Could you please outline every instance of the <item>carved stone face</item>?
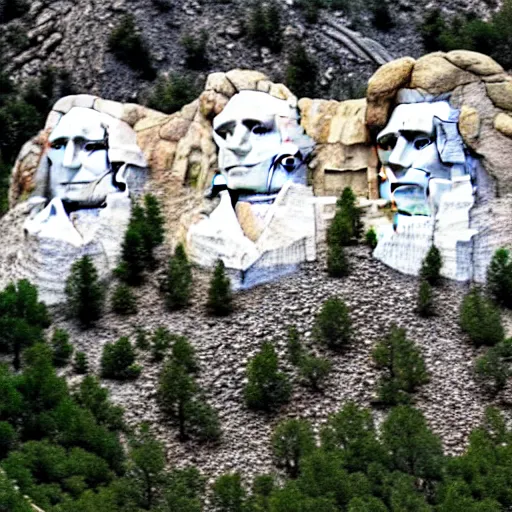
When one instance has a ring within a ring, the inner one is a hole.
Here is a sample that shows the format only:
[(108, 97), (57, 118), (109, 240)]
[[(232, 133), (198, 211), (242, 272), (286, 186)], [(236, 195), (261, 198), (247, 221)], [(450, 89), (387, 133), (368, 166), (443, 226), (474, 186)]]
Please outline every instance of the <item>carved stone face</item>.
[(453, 110), (447, 101), (429, 102), (397, 105), (387, 125), (377, 136), (379, 158), (383, 165), (384, 180), (381, 184), (381, 197), (394, 200), (399, 212), (414, 215), (430, 215), (439, 204), (442, 194), (451, 188), (452, 180), (466, 174), (464, 147), (457, 128), (457, 111)]
[(286, 181), (297, 178), (297, 172), (303, 161), (297, 141), (303, 135), (297, 121), (297, 111), (287, 101), (278, 99), (265, 93), (253, 91), (242, 91), (231, 98), (225, 108), (213, 121), (214, 139), (219, 148), (219, 168), (227, 183), (228, 188), (232, 190), (245, 190), (254, 193), (268, 194), (278, 192)]
[(108, 156), (108, 141), (106, 128), (101, 121), (101, 114), (91, 109), (76, 107), (63, 116), (50, 135), (49, 140), (50, 146), (47, 152), (47, 156), (49, 160), (49, 192), (51, 198), (58, 198), (67, 202), (82, 202), (87, 200), (86, 196), (97, 195), (106, 196), (109, 192), (116, 190), (112, 183), (112, 177), (111, 168)]

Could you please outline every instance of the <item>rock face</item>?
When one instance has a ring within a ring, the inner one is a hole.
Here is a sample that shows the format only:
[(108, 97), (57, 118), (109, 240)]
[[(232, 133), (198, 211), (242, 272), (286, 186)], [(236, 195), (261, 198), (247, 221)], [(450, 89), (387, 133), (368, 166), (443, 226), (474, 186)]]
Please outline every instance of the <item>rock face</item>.
[[(471, 166), (471, 174), (476, 193), (472, 206), (452, 203), (440, 207), (432, 220), (418, 221), (417, 229), (409, 225), (402, 233), (389, 234), (375, 252), (375, 256), (395, 268), (407, 273), (417, 274), (421, 260), (432, 242), (439, 246), (445, 262), (442, 272), (452, 279), (484, 281), (488, 264), (495, 250), (501, 246), (510, 247), (512, 243), (509, 214), (512, 198), (509, 164), (512, 158), (512, 131), (509, 113), (512, 108), (510, 78), (496, 62), (484, 55), (467, 51), (455, 51), (444, 54), (440, 52), (424, 56), (416, 61), (412, 59), (401, 59), (382, 66), (369, 81), (366, 121), (371, 134), (375, 135), (385, 127), (396, 104), (409, 102), (407, 90), (412, 89), (428, 102), (449, 100), (451, 107), (459, 111), (458, 130), (467, 149), (477, 159)], [(451, 230), (462, 237), (455, 247), (447, 234)]]

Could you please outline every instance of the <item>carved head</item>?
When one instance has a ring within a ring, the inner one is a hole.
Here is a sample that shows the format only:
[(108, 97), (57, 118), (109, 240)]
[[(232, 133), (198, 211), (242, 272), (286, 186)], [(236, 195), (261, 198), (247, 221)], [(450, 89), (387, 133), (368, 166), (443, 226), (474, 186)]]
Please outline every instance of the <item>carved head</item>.
[[(399, 212), (412, 215), (430, 215), (436, 210), (443, 194), (451, 189), (454, 182), (468, 175), (464, 145), (457, 128), (458, 113), (446, 100), (427, 102), (423, 96), (422, 101), (399, 104), (394, 110), (387, 125), (377, 136), (379, 159), (383, 165), (382, 180), (380, 190), (381, 197), (392, 199), (395, 203)], [(404, 96), (410, 101), (415, 98), (414, 91), (403, 90), (397, 99)]]
[(313, 143), (303, 132), (298, 122), (298, 112), (294, 102), (276, 98), (266, 93), (254, 91), (242, 91), (231, 98), (225, 108), (213, 121), (214, 139), (219, 148), (219, 168), (226, 180), (228, 188), (232, 190), (242, 190), (258, 194), (270, 194), (278, 192), (288, 180), (306, 183), (305, 169), (303, 165), (305, 156), (311, 151)]

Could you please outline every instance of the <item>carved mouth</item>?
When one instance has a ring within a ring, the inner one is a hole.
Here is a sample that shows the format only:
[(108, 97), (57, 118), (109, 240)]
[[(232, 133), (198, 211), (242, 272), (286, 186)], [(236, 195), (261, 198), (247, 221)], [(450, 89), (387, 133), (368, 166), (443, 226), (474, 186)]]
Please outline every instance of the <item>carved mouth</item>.
[(258, 164), (256, 163), (254, 164), (250, 164), (240, 165), (240, 164), (229, 166), (225, 168), (225, 172), (232, 173), (239, 173), (243, 174), (243, 173), (247, 172)]

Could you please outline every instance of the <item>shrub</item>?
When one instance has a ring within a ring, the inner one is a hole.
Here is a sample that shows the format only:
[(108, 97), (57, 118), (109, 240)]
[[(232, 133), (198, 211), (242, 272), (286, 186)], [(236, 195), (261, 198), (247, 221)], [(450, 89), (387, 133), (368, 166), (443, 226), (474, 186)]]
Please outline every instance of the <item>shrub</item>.
[(487, 278), (486, 283), (488, 292), (496, 302), (508, 308), (512, 308), (512, 262), (510, 259), (509, 251), (503, 248), (499, 248), (494, 254), (487, 271)]
[(164, 289), (166, 302), (167, 307), (171, 310), (175, 310), (183, 308), (187, 306), (190, 298), (192, 283), (192, 276), (191, 267), (184, 248), (181, 243), (176, 246), (174, 254), (169, 260), (167, 277)]
[(135, 344), (136, 348), (142, 351), (148, 350), (151, 347), (150, 342), (148, 339), (147, 333), (144, 328), (140, 327), (136, 329), (135, 338)]
[(186, 337), (182, 336), (178, 336), (174, 335), (173, 338), (174, 342), (172, 346), (172, 357), (179, 363), (184, 366), (188, 373), (194, 373), (198, 372), (199, 368), (196, 358), (195, 350), (191, 344)]
[(150, 345), (152, 358), (154, 362), (162, 361), (171, 345), (173, 339), (173, 335), (167, 329), (163, 327), (158, 327), (155, 331), (151, 339)]
[(135, 296), (129, 286), (123, 283), (118, 283), (115, 288), (111, 298), (112, 309), (115, 313), (123, 315), (131, 315), (137, 313), (137, 307), (136, 300)]
[(208, 296), (207, 307), (210, 312), (215, 315), (220, 316), (228, 315), (233, 310), (231, 284), (229, 277), (225, 273), (225, 266), (221, 259), (217, 261), (211, 281)]
[(475, 370), (478, 377), (483, 381), (491, 383), (494, 392), (497, 393), (505, 388), (508, 378), (512, 375), (510, 366), (510, 362), (512, 357), (512, 338), (509, 338), (490, 348), (486, 354), (477, 359), (475, 366)]
[(302, 357), (299, 363), (299, 374), (303, 382), (314, 390), (318, 391), (329, 374), (332, 368), (331, 362), (327, 359), (310, 355), (309, 354)]
[(16, 284), (10, 283), (0, 294), (0, 348), (13, 353), (13, 366), (17, 371), (21, 365), (21, 353), (23, 349), (43, 340), (43, 329), (50, 325), (50, 318), (45, 303), (39, 302), (37, 288), (26, 280), (20, 280)]
[(376, 248), (378, 242), (376, 230), (372, 227), (370, 227), (367, 231), (365, 235), (365, 242), (372, 250)]
[(301, 341), (299, 333), (296, 327), (292, 325), (288, 327), (287, 340), (287, 346), (290, 363), (294, 365), (298, 365), (303, 355), (303, 350)]
[(353, 245), (361, 238), (363, 230), (363, 224), (361, 220), (362, 213), (360, 208), (356, 204), (356, 197), (350, 187), (346, 187), (337, 201), (336, 206), (336, 211), (335, 216), (327, 232), (327, 242), (329, 247)]
[(278, 366), (278, 356), (272, 344), (268, 342), (265, 342), (258, 353), (248, 362), (247, 369), (247, 383), (244, 390), (245, 402), (249, 408), (270, 411), (278, 408), (289, 400), (291, 392), (291, 386), (285, 374), (279, 371)]
[(343, 246), (338, 244), (328, 246), (327, 261), (327, 269), (329, 276), (337, 278), (343, 277), (349, 275), (349, 265), (347, 257), (344, 250)]
[(312, 60), (303, 45), (297, 44), (289, 57), (289, 61), (286, 70), (286, 76), (285, 83), (296, 96), (300, 98), (305, 97), (315, 97), (317, 69), (316, 63)]
[(77, 351), (79, 352), (76, 352), (73, 364), (74, 371), (78, 374), (84, 374), (88, 373), (89, 369), (89, 366), (87, 357), (85, 353), (81, 351)]
[(343, 300), (334, 297), (327, 300), (323, 305), (319, 313), (317, 314), (313, 328), (313, 335), (317, 341), (334, 349), (339, 349), (344, 347), (350, 342), (352, 335), (352, 323), (349, 314), (348, 308)]
[(257, 46), (269, 48), (272, 52), (277, 53), (281, 50), (282, 46), (281, 12), (281, 8), (275, 0), (265, 5), (259, 2), (256, 3), (249, 13), (249, 17), (247, 23), (247, 35)]
[(380, 380), (378, 394), (381, 401), (386, 404), (393, 405), (409, 402), (411, 394), (420, 386), (426, 383), (429, 379), (424, 360), (419, 350), (414, 343), (406, 338), (406, 330), (393, 325), (389, 333), (382, 341), (377, 344), (372, 353), (372, 357), (378, 368), (384, 372)]
[(470, 339), (476, 346), (485, 345), (495, 345), (504, 339), (504, 330), (501, 321), (500, 311), (491, 301), (484, 297), (479, 288), (474, 287), (467, 293), (462, 302), (461, 306), (459, 319), (462, 330), (467, 333)]
[(299, 462), (302, 457), (311, 453), (316, 447), (314, 435), (312, 427), (310, 423), (304, 420), (296, 419), (282, 420), (277, 426), (272, 436), (271, 440), (274, 458), (278, 467), (283, 467), (291, 478), (296, 478), (299, 473)]
[(56, 329), (52, 337), (51, 342), (52, 347), (53, 351), (53, 362), (56, 367), (64, 366), (68, 363), (71, 356), (73, 352), (73, 347), (69, 340), (69, 334), (66, 330), (62, 329)]
[(72, 265), (70, 274), (66, 282), (66, 286), (65, 290), (67, 297), (67, 303), (70, 313), (79, 320), (83, 327), (89, 327), (101, 316), (105, 294), (104, 286), (99, 281), (98, 274), (90, 256), (84, 256)]
[(145, 214), (144, 219), (145, 223), (145, 227), (143, 231), (143, 236), (148, 263), (153, 264), (154, 260), (154, 250), (164, 242), (165, 235), (164, 228), (165, 223), (159, 200), (152, 194), (149, 193), (144, 196), (144, 204)]
[(202, 497), (205, 491), (205, 479), (194, 466), (180, 470), (174, 469), (168, 476), (164, 496), (164, 501), (168, 511), (198, 512), (202, 512)]
[(246, 506), (247, 493), (242, 483), (240, 473), (235, 473), (233, 474), (226, 474), (219, 477), (213, 485), (213, 502), (216, 511), (223, 512), (242, 512), (246, 510)]
[(188, 76), (174, 73), (167, 77), (159, 77), (150, 92), (146, 103), (148, 107), (162, 112), (167, 114), (171, 114), (179, 110), (184, 106), (192, 102), (199, 94), (198, 88)]
[(155, 71), (152, 62), (151, 56), (145, 43), (138, 31), (133, 15), (127, 13), (110, 34), (108, 41), (109, 50), (114, 54), (117, 59), (126, 64), (133, 69), (140, 72), (144, 78), (152, 80), (155, 75)]
[(140, 373), (141, 367), (135, 364), (136, 358), (135, 351), (127, 337), (122, 337), (114, 343), (107, 343), (104, 347), (101, 359), (101, 377), (121, 380), (137, 378)]
[(438, 249), (433, 245), (432, 245), (422, 263), (420, 271), (420, 277), (428, 282), (432, 286), (436, 286), (439, 282), (441, 278), (440, 271), (442, 267), (442, 260), (441, 255)]
[(200, 70), (207, 66), (208, 61), (207, 60), (206, 53), (208, 38), (208, 34), (205, 30), (201, 30), (198, 36), (188, 35), (182, 38), (181, 43), (185, 50), (185, 63), (188, 68), (194, 70)]
[(432, 288), (428, 281), (424, 280), (421, 280), (418, 292), (417, 307), (417, 311), (419, 315), (426, 318), (434, 315), (433, 300)]

